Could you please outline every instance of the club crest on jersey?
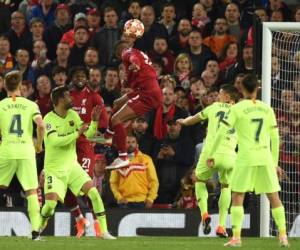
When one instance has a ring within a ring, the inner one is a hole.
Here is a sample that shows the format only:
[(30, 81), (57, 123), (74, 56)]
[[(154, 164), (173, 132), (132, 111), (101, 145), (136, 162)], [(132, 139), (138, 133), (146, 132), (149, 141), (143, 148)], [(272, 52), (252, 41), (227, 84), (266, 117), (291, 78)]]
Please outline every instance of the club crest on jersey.
[(73, 125), (75, 124), (73, 120), (71, 120), (70, 122), (69, 120), (69, 125), (71, 126), (75, 126)]
[(51, 124), (49, 123), (46, 124), (46, 129), (49, 130), (51, 129)]

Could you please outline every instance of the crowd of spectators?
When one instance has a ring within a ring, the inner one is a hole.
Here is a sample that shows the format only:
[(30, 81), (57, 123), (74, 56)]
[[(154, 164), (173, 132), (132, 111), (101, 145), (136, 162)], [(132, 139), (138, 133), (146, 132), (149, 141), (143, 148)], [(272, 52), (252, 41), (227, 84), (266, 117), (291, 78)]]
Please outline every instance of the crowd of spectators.
[[(136, 118), (128, 127), (132, 137), (128, 136), (129, 151), (133, 144), (139, 145), (130, 153), (134, 154), (133, 164), (146, 166), (150, 174), (144, 176), (133, 170), (134, 178), (123, 171), (113, 171), (109, 178), (109, 173), (104, 173), (102, 165), (107, 159), (97, 156), (94, 179), (108, 206), (118, 205), (122, 207), (138, 206), (143, 199), (147, 207), (166, 205), (192, 209), (196, 204), (193, 193), (193, 175), (191, 170), (195, 165), (205, 137), (207, 122), (202, 122), (190, 128), (182, 128), (175, 120), (197, 112), (216, 101), (219, 88), (222, 84), (229, 83), (233, 84), (238, 88), (243, 75), (247, 73), (254, 73), (253, 50), (253, 14), (263, 21), (291, 21), (300, 22), (300, 7), (291, 9), (283, 0), (197, 0), (165, 0), (123, 1), (105, 0), (101, 1), (83, 0), (31, 0), (11, 1), (0, 1), (0, 100), (7, 96), (3, 87), (3, 76), (11, 70), (16, 69), (22, 71), (23, 79), (21, 90), (22, 96), (37, 102), (43, 115), (52, 109), (50, 94), (53, 87), (67, 85), (73, 87), (74, 81), (84, 81), (91, 90), (98, 93), (103, 99), (108, 115), (111, 114), (113, 102), (123, 94), (129, 91), (123, 84), (126, 78), (123, 67), (114, 55), (114, 44), (122, 38), (122, 27), (127, 20), (138, 17), (146, 27), (143, 37), (134, 42), (133, 47), (141, 50), (148, 55), (157, 73), (157, 78), (163, 92), (163, 106), (145, 116)], [(300, 76), (294, 77), (292, 86), (286, 86), (279, 80), (283, 78), (279, 57), (275, 52), (272, 61), (272, 81), (277, 90), (273, 93), (273, 97), (286, 113), (279, 116), (282, 136), (290, 136), (294, 142), (288, 153), (282, 154), (282, 158), (299, 165), (300, 125)], [(12, 200), (9, 193), (1, 196), (0, 203), (8, 205), (17, 205), (21, 202), (16, 197)], [(139, 185), (143, 194), (139, 193), (128, 194), (128, 181), (135, 182), (138, 178), (139, 182), (131, 185)], [(294, 68), (300, 67), (300, 52), (293, 51)], [(43, 166), (43, 157), (38, 155), (39, 171)], [(144, 185), (150, 194), (145, 193)], [(212, 184), (212, 193), (216, 190)], [(132, 199), (131, 195), (139, 197)], [(13, 187), (11, 192), (17, 189)]]

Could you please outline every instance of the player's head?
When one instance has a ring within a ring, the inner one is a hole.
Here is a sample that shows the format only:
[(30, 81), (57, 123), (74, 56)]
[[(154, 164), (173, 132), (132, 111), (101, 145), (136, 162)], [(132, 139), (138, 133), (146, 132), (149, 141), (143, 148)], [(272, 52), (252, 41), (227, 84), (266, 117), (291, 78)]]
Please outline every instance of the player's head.
[(19, 89), (20, 86), (22, 81), (22, 74), (17, 69), (6, 74), (4, 78), (4, 85), (7, 91), (9, 92), (13, 92)]
[(115, 46), (115, 54), (118, 59), (121, 59), (122, 51), (125, 49), (130, 47), (130, 44), (127, 42), (129, 41), (121, 40), (117, 42)]
[(253, 74), (246, 74), (243, 78), (241, 82), (241, 89), (243, 96), (246, 96), (250, 94), (256, 94), (259, 87), (259, 83), (257, 77)]
[(66, 110), (72, 108), (72, 100), (68, 87), (64, 86), (61, 86), (54, 88), (51, 93), (51, 99), (54, 107), (58, 107), (59, 106)]
[(73, 84), (74, 84), (76, 88), (81, 89), (83, 89), (86, 85), (88, 78), (88, 72), (86, 68), (82, 66), (79, 66), (72, 68), (70, 72), (70, 76)]
[(240, 95), (237, 88), (233, 85), (231, 84), (225, 84), (221, 86), (218, 96), (218, 100), (221, 102), (226, 103), (237, 103), (239, 100), (240, 99)]

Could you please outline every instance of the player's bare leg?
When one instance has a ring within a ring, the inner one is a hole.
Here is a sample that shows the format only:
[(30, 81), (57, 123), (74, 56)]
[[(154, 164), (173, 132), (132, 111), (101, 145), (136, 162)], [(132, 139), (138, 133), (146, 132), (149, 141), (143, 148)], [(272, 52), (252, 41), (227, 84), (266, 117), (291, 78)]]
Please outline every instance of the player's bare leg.
[(241, 193), (233, 192), (232, 195), (232, 199), (231, 216), (231, 220), (232, 226), (233, 236), (228, 243), (224, 244), (224, 246), (231, 247), (238, 247), (242, 245), (241, 238), (241, 231), (244, 214), (244, 212), (243, 203), (245, 194)]
[(127, 102), (126, 104), (122, 106), (122, 108), (111, 117), (111, 124), (113, 128), (114, 132), (114, 138), (119, 155), (119, 157), (114, 160), (111, 164), (111, 165), (106, 167), (106, 169), (115, 169), (124, 167), (128, 166), (129, 162), (127, 154), (126, 145), (126, 139), (127, 133), (125, 128), (124, 127), (124, 122), (133, 119), (138, 116), (135, 113), (129, 106)]
[(195, 185), (195, 191), (198, 204), (199, 209), (200, 207), (201, 216), (201, 220), (203, 229), (203, 233), (206, 235), (210, 233), (211, 231), (211, 225), (210, 227), (211, 218), (208, 212), (207, 203), (208, 197), (208, 193), (206, 185), (206, 181), (202, 180), (197, 180), (196, 184)]
[(91, 201), (93, 206), (93, 210), (99, 222), (101, 230), (102, 235), (102, 239), (112, 240), (117, 239), (109, 233), (107, 229), (107, 224), (105, 211), (103, 203), (101, 198), (100, 195), (97, 190), (94, 186), (92, 181), (90, 180), (83, 185), (82, 189), (81, 189), (83, 193), (89, 197)]
[(76, 224), (76, 231), (77, 229), (76, 237), (79, 238), (84, 234), (86, 227), (87, 229), (90, 225), (90, 222), (84, 217), (79, 206), (76, 196), (68, 189), (66, 195), (64, 202), (65, 205), (70, 209), (72, 216), (76, 217), (75, 218)]
[(40, 240), (40, 236), (39, 229), (41, 218), (40, 211), (40, 207), (38, 199), (37, 190), (35, 189), (32, 189), (25, 191), (26, 197), (28, 203), (28, 207), (27, 207), (30, 220), (32, 227), (32, 240)]
[(59, 199), (57, 193), (47, 193), (45, 196), (45, 203), (41, 211), (41, 216), (40, 231), (41, 232), (46, 228), (49, 218), (54, 214), (57, 203), (57, 202)]
[(278, 228), (279, 234), (279, 245), (282, 247), (289, 247), (289, 245), (286, 231), (286, 227), (285, 210), (279, 197), (278, 192), (274, 192), (276, 193), (272, 193), (266, 194), (270, 202), (271, 206), (271, 208), (272, 216)]
[[(122, 107), (122, 106), (126, 104), (129, 99), (128, 98), (127, 94), (126, 94), (121, 97), (115, 100), (113, 104), (112, 116), (119, 111)], [(104, 135), (105, 141), (104, 143), (110, 145), (112, 144), (112, 138), (114, 135), (113, 127), (112, 123), (112, 119), (110, 117), (108, 127)]]

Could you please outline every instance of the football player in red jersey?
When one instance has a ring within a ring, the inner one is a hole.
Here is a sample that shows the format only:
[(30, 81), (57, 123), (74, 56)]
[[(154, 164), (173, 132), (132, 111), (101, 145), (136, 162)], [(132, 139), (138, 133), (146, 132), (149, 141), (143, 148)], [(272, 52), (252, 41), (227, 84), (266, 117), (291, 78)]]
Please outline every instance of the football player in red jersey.
[(106, 167), (106, 169), (115, 169), (128, 166), (129, 162), (126, 150), (126, 131), (123, 123), (136, 117), (144, 114), (162, 105), (162, 93), (158, 83), (156, 73), (154, 69), (151, 65), (151, 62), (147, 55), (137, 49), (131, 48), (129, 42), (122, 40), (116, 44), (115, 48), (116, 58), (121, 59), (125, 68), (127, 84), (132, 90), (132, 92), (126, 94), (114, 101), (114, 112), (110, 120), (109, 125), (104, 136), (107, 139), (113, 137), (116, 144), (116, 147), (119, 153), (119, 157), (114, 160), (111, 165)]
[[(75, 67), (71, 72), (72, 88), (70, 91), (72, 98), (73, 105), (73, 109), (78, 112), (79, 115), (83, 122), (89, 124), (91, 121), (91, 115), (92, 109), (96, 106), (101, 106), (101, 113), (99, 121), (99, 128), (104, 129), (107, 127), (108, 121), (108, 116), (101, 96), (97, 93), (93, 91), (89, 88), (87, 84), (88, 80), (88, 74), (87, 70), (83, 67)], [(93, 171), (95, 163), (95, 157), (93, 145), (85, 136), (80, 136), (77, 141), (76, 146), (77, 151), (78, 161), (86, 172), (93, 178)], [(76, 197), (70, 192), (67, 192), (65, 202), (67, 206), (71, 207), (71, 211), (74, 215), (76, 219), (77, 236), (78, 238), (82, 236), (85, 228), (89, 223), (82, 215), (80, 212)], [(100, 228), (97, 220), (95, 216), (94, 225), (96, 236), (101, 236)], [(89, 207), (92, 208), (91, 204), (88, 198)]]

